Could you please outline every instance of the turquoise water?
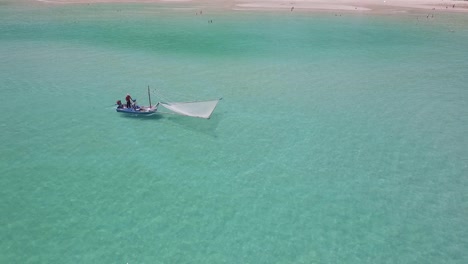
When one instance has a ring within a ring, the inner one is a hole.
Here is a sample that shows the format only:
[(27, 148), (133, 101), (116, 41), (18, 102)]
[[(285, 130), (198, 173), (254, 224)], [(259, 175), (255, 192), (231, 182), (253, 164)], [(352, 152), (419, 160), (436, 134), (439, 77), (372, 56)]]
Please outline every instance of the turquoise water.
[[(184, 4), (170, 5), (146, 4), (45, 5), (11, 1), (0, 4), (0, 88), (2, 99), (0, 173), (0, 263), (468, 263), (468, 229), (468, 139), (468, 16), (457, 14), (439, 14), (433, 19), (417, 19), (415, 15), (386, 16), (317, 14), (313, 13), (226, 11), (205, 10), (201, 16)], [(144, 103), (147, 85), (177, 99), (204, 99), (223, 98), (210, 120), (164, 115), (142, 118), (130, 118), (117, 114), (111, 105), (128, 92)]]

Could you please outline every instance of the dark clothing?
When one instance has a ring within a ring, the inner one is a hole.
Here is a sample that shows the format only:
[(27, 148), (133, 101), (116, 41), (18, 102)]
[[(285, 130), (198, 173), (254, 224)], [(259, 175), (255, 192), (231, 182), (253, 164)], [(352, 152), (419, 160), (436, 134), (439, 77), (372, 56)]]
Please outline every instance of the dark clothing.
[(119, 100), (115, 103), (117, 104), (117, 108), (123, 108), (124, 107), (122, 103), (121, 104), (121, 100)]
[(131, 102), (132, 99), (130, 95), (127, 95), (125, 99), (126, 99), (126, 106), (127, 108), (131, 108), (132, 103)]

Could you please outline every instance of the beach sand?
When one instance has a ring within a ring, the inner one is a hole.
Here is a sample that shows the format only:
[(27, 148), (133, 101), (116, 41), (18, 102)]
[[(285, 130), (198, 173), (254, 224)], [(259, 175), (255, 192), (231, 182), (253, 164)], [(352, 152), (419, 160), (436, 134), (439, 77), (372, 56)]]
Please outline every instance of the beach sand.
[(293, 11), (300, 9), (327, 10), (334, 11), (354, 11), (377, 12), (389, 13), (396, 12), (405, 12), (418, 10), (458, 11), (468, 11), (468, 3), (464, 2), (449, 0), (378, 0), (339, 0), (335, 1), (319, 0), (302, 0), (296, 1), (268, 0), (253, 1), (245, 0), (241, 0), (237, 5), (238, 7), (245, 8), (287, 8)]
[(442, 0), (345, 0), (337, 0), (333, 1), (325, 0), (291, 0), (287, 1), (283, 0), (222, 0), (218, 1), (196, 0), (35, 0), (45, 4), (82, 4), (105, 3), (164, 3), (171, 4), (182, 3), (191, 5), (195, 8), (206, 7), (220, 8), (238, 10), (260, 10), (283, 9), (293, 11), (307, 10), (308, 11), (342, 11), (357, 12), (380, 13), (395, 13), (421, 11), (425, 11), (429, 10), (433, 11), (452, 12), (468, 12), (468, 1)]

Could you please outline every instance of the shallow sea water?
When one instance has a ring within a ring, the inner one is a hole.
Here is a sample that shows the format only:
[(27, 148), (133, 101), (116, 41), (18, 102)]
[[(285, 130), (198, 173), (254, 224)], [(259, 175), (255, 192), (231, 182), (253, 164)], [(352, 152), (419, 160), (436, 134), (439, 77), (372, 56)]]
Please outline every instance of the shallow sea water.
[[(9, 1), (0, 5), (0, 93), (1, 97), (0, 208), (0, 263), (467, 263), (468, 112), (468, 17), (460, 14), (438, 14), (433, 20), (408, 14), (398, 16), (344, 15), (339, 17), (326, 13), (227, 11), (205, 10), (202, 15), (180, 3), (176, 9), (154, 4), (43, 5)], [(146, 103), (146, 89), (148, 85), (154, 93), (153, 102), (162, 94), (174, 100), (223, 98), (209, 121), (165, 114), (142, 118), (125, 117), (114, 112), (113, 103), (129, 92), (142, 104)]]

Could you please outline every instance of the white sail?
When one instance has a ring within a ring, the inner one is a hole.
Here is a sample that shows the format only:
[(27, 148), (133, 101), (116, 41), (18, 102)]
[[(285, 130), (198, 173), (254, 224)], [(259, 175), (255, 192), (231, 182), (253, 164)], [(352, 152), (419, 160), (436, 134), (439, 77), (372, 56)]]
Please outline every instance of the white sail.
[(208, 101), (184, 102), (160, 102), (160, 104), (167, 109), (181, 115), (209, 119), (221, 98), (220, 99)]

